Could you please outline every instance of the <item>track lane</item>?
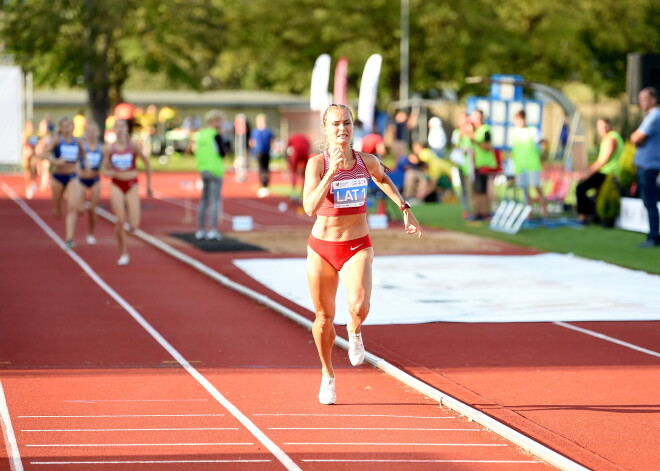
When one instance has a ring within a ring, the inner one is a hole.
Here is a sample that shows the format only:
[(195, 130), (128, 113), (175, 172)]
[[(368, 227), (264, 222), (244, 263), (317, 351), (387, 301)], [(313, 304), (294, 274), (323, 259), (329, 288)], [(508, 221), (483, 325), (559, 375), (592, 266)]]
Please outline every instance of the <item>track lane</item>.
[[(181, 272), (181, 266), (144, 247), (140, 249), (135, 259), (151, 268), (141, 273), (139, 268), (132, 271), (130, 278), (126, 276), (127, 271), (112, 265), (114, 258), (109, 255), (115, 250), (113, 244), (107, 247), (84, 248), (90, 250), (90, 262), (112, 286), (122, 285), (121, 293), (130, 303), (139, 307), (168, 339), (174, 339), (182, 345), (186, 357), (200, 361), (198, 368), (212, 383), (231, 391), (232, 400), (239, 404), (245, 401), (245, 407), (255, 409), (254, 414), (284, 406), (289, 410), (295, 409), (297, 414), (329, 409), (316, 404), (318, 366), (311, 340), (306, 332), (271, 314), (253, 302), (240, 301), (235, 308), (222, 314), (228, 316), (225, 323), (218, 322), (219, 303), (233, 303), (236, 296), (230, 292), (218, 294), (219, 288), (201, 276), (195, 277), (194, 272)], [(387, 408), (399, 409), (407, 404), (415, 410), (423, 409), (425, 416), (444, 412), (430, 401), (403, 388), (391, 379), (369, 368), (349, 370), (345, 353), (338, 353), (337, 359), (346, 389), (343, 393), (349, 407), (362, 411), (366, 408), (381, 411)], [(104, 364), (102, 358), (109, 349), (102, 343), (97, 354), (99, 358), (76, 363), (75, 356), (63, 355), (54, 362), (47, 362), (48, 374), (44, 375), (43, 384), (30, 383), (35, 394), (48, 396), (48, 383), (62, 370), (68, 375), (86, 380), (90, 373), (96, 373), (97, 362)], [(160, 378), (162, 371), (176, 371), (176, 377), (187, 376), (175, 368), (164, 369), (157, 355), (151, 363), (143, 361), (129, 362), (129, 369), (116, 358), (105, 363), (110, 377), (115, 379), (117, 386), (121, 389), (127, 385), (121, 378), (115, 378), (115, 370), (130, 369), (133, 374), (147, 373), (152, 377)], [(115, 410), (118, 404), (126, 406), (113, 396), (107, 398), (88, 395), (71, 399), (63, 407), (56, 398), (52, 404), (46, 404), (46, 409), (58, 409), (68, 413), (59, 415), (87, 415), (70, 413), (68, 407), (107, 407), (110, 403)], [(19, 370), (22, 374), (14, 378), (12, 388), (22, 389), (18, 384), (26, 379), (20, 376), (34, 375), (40, 361), (36, 361), (27, 353), (23, 353), (21, 362), (24, 367)], [(505, 448), (504, 461), (530, 461), (529, 457), (509, 446), (492, 448)], [(67, 379), (57, 390), (85, 392), (80, 385)], [(265, 364), (263, 351), (253, 354), (250, 350), (250, 345), (264, 345), (269, 355)], [(52, 423), (40, 428), (28, 428), (20, 430), (63, 430), (60, 424)], [(389, 456), (389, 452), (377, 448), (364, 453), (369, 456)], [(12, 402), (18, 396), (24, 397), (28, 408), (34, 402), (17, 392), (10, 400), (13, 411), (17, 405)], [(135, 280), (147, 276), (149, 280), (141, 289), (135, 290)], [(273, 332), (282, 333), (282, 326), (292, 340), (273, 338)], [(425, 450), (421, 451), (412, 449), (403, 453), (415, 455), (422, 452), (425, 456), (439, 452)], [(294, 436), (284, 443), (301, 443), (298, 432), (290, 431)], [(303, 456), (298, 445), (288, 445), (295, 456)], [(165, 302), (153, 293), (167, 293), (171, 303)], [(115, 317), (125, 319), (125, 313), (119, 316), (116, 306), (109, 306)], [(136, 400), (131, 407), (145, 407), (144, 395), (141, 400)], [(501, 444), (501, 440), (485, 431), (481, 434), (490, 436), (489, 440)], [(84, 348), (94, 347), (100, 342), (90, 340)], [(191, 325), (202, 326), (189, 332), (182, 331)], [(313, 450), (305, 459), (313, 459), (318, 452)], [(190, 308), (200, 304), (198, 300), (208, 300), (195, 310)], [(188, 299), (188, 303), (177, 304), (182, 297)], [(413, 437), (411, 442), (422, 443), (419, 438)], [(256, 338), (254, 331), (260, 331), (261, 339)], [(70, 332), (69, 344), (76, 340)], [(59, 347), (65, 346), (67, 342), (56, 342)], [(310, 462), (304, 469), (315, 469)], [(45, 325), (51, 328), (51, 335), (58, 332), (51, 326)], [(499, 461), (491, 456), (484, 461)], [(256, 420), (266, 420), (261, 416), (254, 416)], [(70, 276), (64, 276), (62, 281), (66, 283)], [(533, 464), (534, 470), (544, 465)], [(171, 267), (179, 276), (172, 276)], [(234, 353), (239, 347), (244, 353)], [(23, 437), (19, 437), (19, 443), (24, 443)], [(224, 324), (233, 328), (222, 329)], [(32, 415), (58, 415), (40, 413)], [(93, 325), (90, 329), (94, 331), (98, 326)], [(182, 283), (172, 283), (180, 278)], [(238, 330), (233, 329), (238, 320)], [(99, 430), (104, 430), (104, 426), (98, 425)], [(213, 294), (207, 296), (205, 290)], [(106, 432), (87, 432), (93, 434)], [(159, 454), (161, 458), (169, 455)], [(23, 258), (19, 252), (17, 258)], [(79, 425), (69, 424), (73, 428)], [(411, 447), (420, 448), (420, 444)], [(157, 263), (152, 263), (152, 256)], [(359, 419), (362, 424), (366, 419)], [(296, 361), (290, 364), (293, 357)], [(32, 247), (28, 244), (28, 252)], [(132, 263), (131, 269), (137, 265)], [(20, 432), (26, 434), (36, 432)], [(446, 456), (447, 451), (440, 454)], [(162, 408), (162, 403), (156, 406)], [(67, 365), (68, 369), (61, 369)]]

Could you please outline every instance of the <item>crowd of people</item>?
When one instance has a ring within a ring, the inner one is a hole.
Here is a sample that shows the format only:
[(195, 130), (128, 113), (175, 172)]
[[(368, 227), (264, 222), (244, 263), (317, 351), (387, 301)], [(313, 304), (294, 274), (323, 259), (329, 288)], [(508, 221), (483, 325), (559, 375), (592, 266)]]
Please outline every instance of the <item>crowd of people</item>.
[[(494, 147), (492, 131), (482, 111), (477, 109), (470, 114), (460, 113), (448, 138), (441, 118), (433, 116), (428, 120), (427, 140), (421, 141), (413, 130), (418, 124), (418, 116), (401, 110), (395, 113), (383, 131), (373, 130), (366, 133), (359, 119), (352, 123), (351, 142), (353, 150), (382, 159), (389, 155), (395, 158), (393, 180), (404, 199), (410, 203), (451, 201), (460, 197), (465, 220), (488, 221), (494, 207), (493, 175), (505, 174), (510, 185), (521, 192), (525, 205), (537, 203), (542, 218), (548, 215), (543, 178), (542, 156), (548, 145), (536, 127), (527, 125), (525, 110), (515, 113), (509, 138), (510, 150), (504, 159)], [(73, 119), (63, 118), (56, 126), (45, 116), (36, 128), (31, 121), (25, 124), (23, 164), (27, 199), (50, 186), (56, 216), (65, 219), (65, 244), (72, 249), (75, 245), (74, 236), (77, 217), (87, 209), (87, 244), (95, 245), (96, 209), (100, 195), (101, 175), (111, 178), (111, 205), (117, 219), (116, 236), (120, 252), (119, 265), (126, 265), (130, 259), (126, 248), (125, 229), (138, 227), (140, 216), (136, 162), (141, 159), (147, 172), (147, 194), (151, 192), (149, 154), (160, 151), (162, 135), (179, 124), (177, 112), (169, 106), (140, 108), (121, 102), (106, 123), (106, 133), (101, 137), (99, 126), (79, 112)], [(202, 183), (195, 238), (220, 241), (219, 220), (222, 213), (222, 187), (226, 156), (230, 154), (232, 126), (220, 110), (210, 110), (201, 121), (184, 119), (194, 135), (189, 149), (195, 156)], [(648, 213), (649, 231), (644, 247), (659, 246), (656, 182), (660, 165), (658, 93), (653, 87), (640, 91), (639, 102), (645, 119), (631, 137), (636, 153), (638, 193)], [(583, 224), (600, 222), (595, 201), (606, 180), (617, 182), (625, 143), (609, 118), (601, 117), (596, 122), (600, 145), (597, 158), (579, 177), (575, 191), (577, 218)], [(258, 114), (253, 129), (247, 128), (246, 147), (258, 165), (259, 181), (258, 198), (270, 195), (270, 165), (277, 134), (269, 127), (266, 114)], [(298, 203), (307, 181), (305, 168), (314, 152), (309, 137), (302, 133), (293, 133), (284, 146), (289, 165), (292, 201)], [(562, 129), (562, 139), (567, 140), (565, 125)]]

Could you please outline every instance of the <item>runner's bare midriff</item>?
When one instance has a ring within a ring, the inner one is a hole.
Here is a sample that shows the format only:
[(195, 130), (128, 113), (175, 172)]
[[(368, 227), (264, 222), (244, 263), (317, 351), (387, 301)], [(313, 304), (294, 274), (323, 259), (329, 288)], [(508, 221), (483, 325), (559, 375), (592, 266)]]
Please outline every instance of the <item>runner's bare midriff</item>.
[(330, 241), (346, 241), (361, 238), (369, 233), (366, 214), (362, 214), (335, 216), (318, 216), (312, 230), (312, 235), (318, 239)]
[(113, 177), (119, 180), (130, 180), (138, 177), (138, 170), (136, 169), (134, 170), (119, 171), (115, 170), (113, 174)]

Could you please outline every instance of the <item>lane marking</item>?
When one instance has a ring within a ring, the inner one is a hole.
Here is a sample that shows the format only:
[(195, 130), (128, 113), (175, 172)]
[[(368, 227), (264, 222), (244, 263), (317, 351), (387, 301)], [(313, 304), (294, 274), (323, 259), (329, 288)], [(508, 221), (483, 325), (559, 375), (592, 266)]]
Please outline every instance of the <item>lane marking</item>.
[(628, 348), (656, 357), (660, 357), (660, 353), (635, 345), (597, 332), (576, 326), (565, 322), (558, 321), (553, 324), (566, 328), (603, 340)]
[[(381, 358), (365, 351), (365, 361), (380, 370), (435, 401), (476, 422), (550, 464), (567, 471), (589, 471), (587, 468), (563, 455), (513, 429), (507, 425), (460, 401), (444, 392), (425, 383)], [(234, 290), (272, 309), (276, 312), (309, 330), (312, 328), (312, 321), (264, 295), (231, 280), (197, 260), (170, 246), (154, 236), (139, 229), (132, 233), (137, 237), (215, 280), (224, 286)], [(107, 211), (97, 207), (97, 213), (106, 220), (114, 221), (114, 216)], [(345, 350), (349, 348), (348, 341), (338, 336), (335, 341), (336, 345)]]
[(397, 415), (362, 414), (320, 414), (322, 413), (315, 414), (311, 413), (307, 414), (298, 413), (271, 413), (273, 414), (265, 413), (259, 413), (252, 416), (293, 416), (326, 417), (374, 417), (397, 418), (427, 419), (456, 419), (456, 417), (442, 416), (437, 417), (429, 416), (419, 416)]
[(472, 447), (504, 447), (509, 446), (506, 444), (472, 444), (450, 443), (394, 443), (384, 442), (380, 443), (364, 442), (345, 443), (327, 442), (285, 442), (284, 445), (321, 446), (396, 446), (449, 446)]
[(18, 416), (18, 418), (119, 418), (142, 417), (224, 417), (226, 414), (125, 414), (123, 415), (45, 415), (33, 416), (29, 415), (25, 416)]
[(204, 463), (231, 463), (235, 464), (242, 463), (269, 463), (273, 460), (259, 460), (237, 459), (235, 460), (161, 460), (139, 461), (135, 460), (131, 461), (49, 461), (44, 462), (36, 461), (30, 462), (30, 464), (37, 465), (69, 465), (92, 464), (181, 464)]
[(496, 460), (455, 460), (413, 459), (409, 460), (399, 459), (323, 459), (302, 459), (303, 462), (332, 463), (332, 462), (343, 463), (484, 463), (519, 464), (542, 464), (537, 461)]
[(268, 430), (369, 430), (392, 431), (459, 431), (480, 432), (483, 430), (477, 429), (451, 428), (398, 428), (376, 427), (269, 427)]
[(74, 251), (66, 249), (63, 240), (42, 220), (38, 214), (34, 211), (8, 187), (3, 181), (2, 188), (17, 205), (30, 217), (34, 220), (37, 225), (81, 267), (90, 278), (128, 312), (131, 317), (139, 324), (218, 402), (232, 414), (263, 445), (290, 471), (301, 471), (297, 464), (268, 437), (244, 414), (226, 398), (219, 391), (208, 379), (201, 374), (150, 324), (122, 297), (111, 287)]
[(2, 383), (0, 380), (0, 422), (3, 434), (4, 441), (6, 445), (7, 455), (9, 462), (11, 471), (22, 471), (23, 467), (17, 442), (11, 421), (11, 417), (7, 405)]
[(230, 430), (241, 430), (236, 427), (228, 428), (134, 428), (112, 429), (37, 429), (21, 430), (21, 432), (108, 432), (119, 431), (123, 432), (128, 431), (204, 431), (221, 430), (225, 431)]
[(63, 402), (68, 403), (90, 403), (113, 402), (209, 402), (209, 399), (118, 399), (96, 400), (86, 400), (82, 399), (80, 400), (63, 400)]
[(131, 447), (154, 446), (251, 446), (255, 443), (242, 443), (237, 443), (115, 443), (93, 444), (26, 444), (25, 447), (104, 447)]

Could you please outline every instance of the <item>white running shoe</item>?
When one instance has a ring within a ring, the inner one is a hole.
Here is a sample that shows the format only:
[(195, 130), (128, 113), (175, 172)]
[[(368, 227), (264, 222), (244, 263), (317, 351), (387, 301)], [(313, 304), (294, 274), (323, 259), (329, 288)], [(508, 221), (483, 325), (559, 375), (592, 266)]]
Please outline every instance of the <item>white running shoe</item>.
[(269, 196), (271, 192), (270, 191), (267, 187), (262, 187), (258, 189), (257, 193), (257, 197), (262, 198), (267, 197)]
[(208, 231), (205, 236), (206, 240), (218, 240), (216, 241), (222, 240), (222, 236), (220, 232), (215, 229), (211, 229), (213, 230)]
[(326, 376), (322, 376), (322, 380), (318, 397), (320, 403), (326, 405), (331, 405), (336, 402), (335, 379), (334, 377), (331, 378)]
[(349, 340), (349, 346), (348, 353), (349, 359), (352, 365), (355, 366), (361, 365), (364, 361), (365, 352), (364, 345), (362, 339), (361, 333), (352, 333), (349, 329), (350, 329), (349, 324), (347, 327)]
[(94, 235), (89, 234), (86, 238), (86, 241), (88, 245), (96, 245), (97, 241)]
[(122, 254), (117, 261), (117, 265), (122, 266), (128, 265), (130, 261), (130, 258), (128, 254)]
[(196, 240), (200, 240), (205, 239), (207, 235), (205, 231), (200, 229), (201, 230), (196, 231), (194, 236)]

